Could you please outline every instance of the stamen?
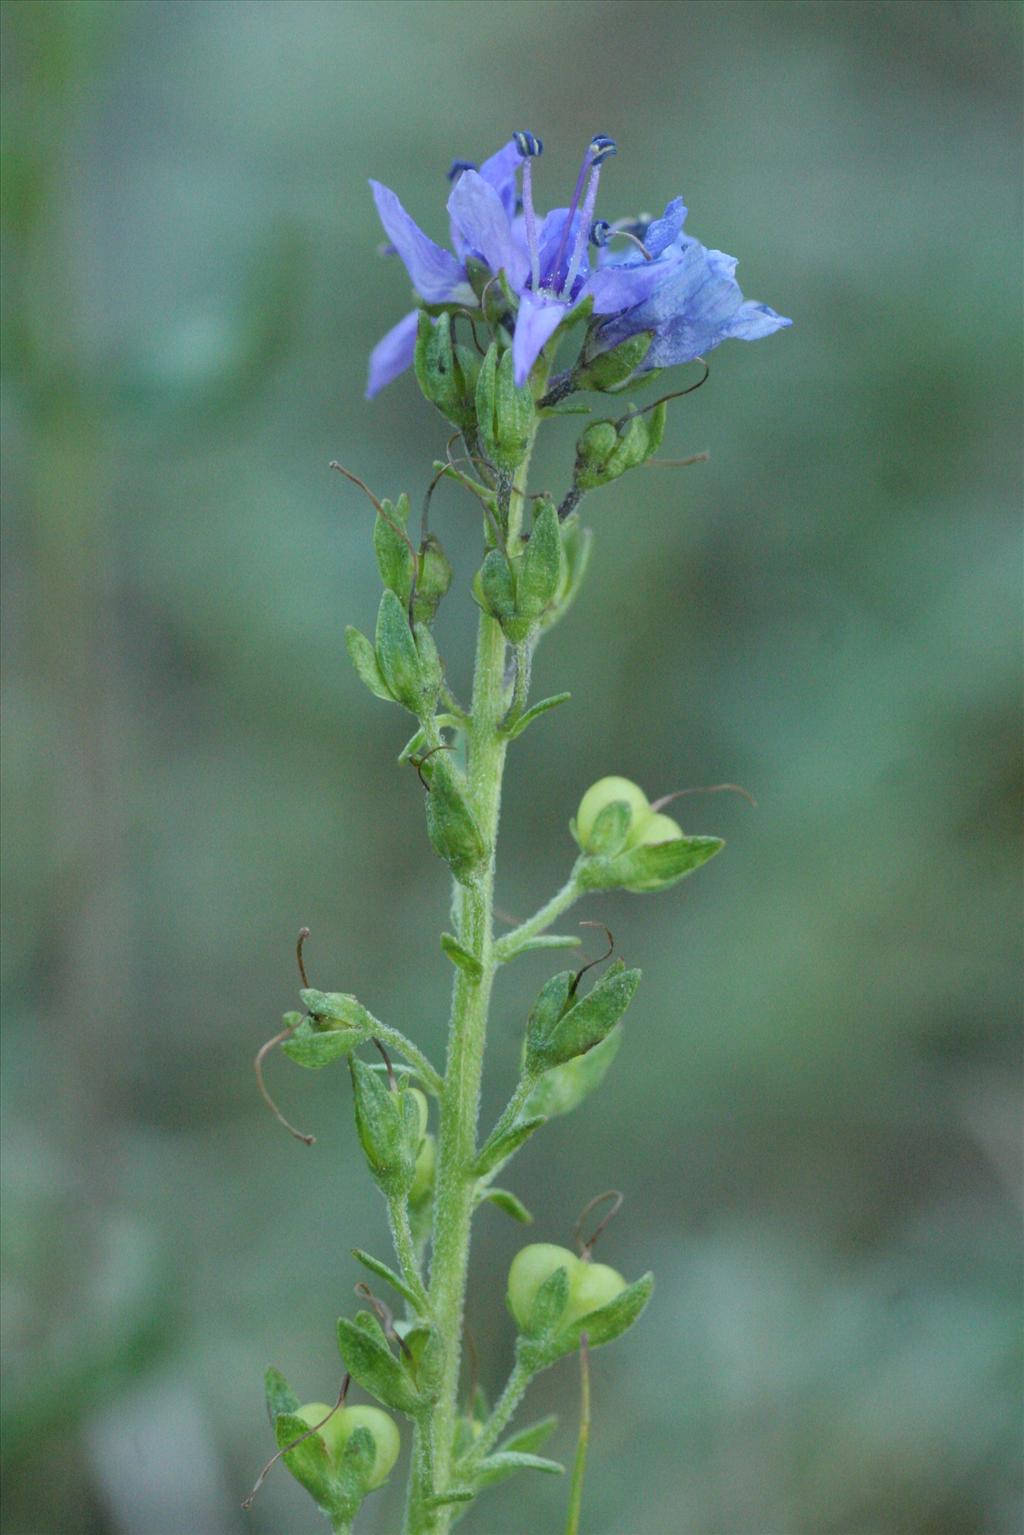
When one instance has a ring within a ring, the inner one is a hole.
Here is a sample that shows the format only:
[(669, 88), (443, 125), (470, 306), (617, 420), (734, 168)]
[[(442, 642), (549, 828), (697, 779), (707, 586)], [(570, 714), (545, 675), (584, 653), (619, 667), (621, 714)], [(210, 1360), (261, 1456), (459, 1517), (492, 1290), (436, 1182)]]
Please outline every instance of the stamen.
[(534, 293), (540, 290), (539, 247), (536, 219), (532, 195), (532, 158), (541, 156), (543, 149), (543, 142), (532, 134), (525, 131), (518, 131), (512, 135), (523, 160), (522, 201), (527, 242), (531, 267), (531, 282)]
[(624, 227), (616, 227), (603, 220), (597, 220), (592, 226), (590, 233), (590, 242), (599, 249), (607, 247), (611, 239), (620, 236), (628, 239), (640, 250), (646, 260), (654, 259), (651, 252), (647, 248), (639, 237), (629, 229)]
[(478, 169), (476, 162), (456, 158), (452, 161), (447, 174), (447, 179), (452, 182), (465, 171)]
[(555, 258), (546, 276), (550, 278), (557, 272), (565, 254), (569, 234), (587, 176), (594, 161), (595, 154), (600, 152), (605, 143), (611, 144), (613, 142), (604, 135), (597, 135), (592, 140), (584, 156), (579, 172)]
[[(591, 169), (590, 177), (581, 213), (580, 223), (566, 277), (560, 296), (564, 301), (571, 296), (572, 287), (580, 267), (586, 247), (589, 232), (592, 226), (600, 175), (600, 167), (603, 161), (616, 153), (617, 148), (613, 140), (600, 134), (592, 142), (589, 149)], [(567, 229), (573, 216), (571, 211)]]

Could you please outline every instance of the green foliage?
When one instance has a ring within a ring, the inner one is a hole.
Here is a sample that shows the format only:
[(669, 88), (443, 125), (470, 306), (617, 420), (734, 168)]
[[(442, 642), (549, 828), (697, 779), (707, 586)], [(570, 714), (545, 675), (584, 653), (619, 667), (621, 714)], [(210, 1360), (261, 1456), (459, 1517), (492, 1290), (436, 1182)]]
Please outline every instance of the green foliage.
[(475, 392), (477, 424), (481, 444), (487, 457), (496, 468), (510, 473), (516, 470), (525, 458), (535, 427), (535, 410), (533, 396), (528, 385), (517, 389), (513, 379), (513, 362), (511, 349), (499, 352), (498, 343), (491, 343), (480, 369)]

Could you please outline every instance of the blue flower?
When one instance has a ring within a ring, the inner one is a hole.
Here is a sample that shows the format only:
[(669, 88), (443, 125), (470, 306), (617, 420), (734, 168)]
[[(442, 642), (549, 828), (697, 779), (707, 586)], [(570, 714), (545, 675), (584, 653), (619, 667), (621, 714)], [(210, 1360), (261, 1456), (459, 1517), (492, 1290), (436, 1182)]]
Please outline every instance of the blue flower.
[[(662, 218), (648, 223), (595, 226), (593, 233), (606, 263), (619, 269), (661, 268), (664, 275), (649, 297), (592, 327), (585, 346), (588, 361), (642, 331), (652, 330), (654, 336), (639, 371), (681, 364), (702, 356), (727, 339), (756, 340), (793, 323), (762, 303), (746, 301), (734, 276), (737, 260), (718, 250), (709, 249), (681, 231), (687, 210), (679, 198), (669, 203)], [(624, 235), (631, 243), (625, 251), (612, 253), (606, 243), (617, 235)]]
[[(754, 339), (790, 323), (764, 305), (745, 303), (733, 276), (735, 261), (681, 233), (686, 211), (680, 198), (670, 202), (659, 220), (611, 224), (593, 221), (602, 164), (617, 152), (613, 139), (597, 134), (586, 149), (570, 203), (538, 219), (533, 200), (532, 163), (544, 147), (532, 133), (520, 132), (478, 168), (457, 160), (449, 173), (454, 183), (448, 202), (452, 251), (439, 246), (420, 229), (391, 190), (374, 181), (370, 183), (381, 221), (423, 304), (479, 307), (478, 289), (471, 280), (469, 262), (503, 278), (515, 305), (512, 350), (516, 385), (524, 385), (540, 353), (565, 320), (588, 299), (594, 316), (585, 350), (589, 358), (644, 330), (655, 332), (643, 369), (692, 360), (727, 338)], [(388, 332), (371, 354), (367, 394), (371, 397), (413, 363), (418, 311), (413, 310)], [(587, 252), (591, 238), (600, 248), (596, 269), (592, 270)], [(625, 250), (611, 250), (609, 242), (621, 236), (629, 243)], [(517, 196), (517, 174), (522, 171), (521, 202)]]

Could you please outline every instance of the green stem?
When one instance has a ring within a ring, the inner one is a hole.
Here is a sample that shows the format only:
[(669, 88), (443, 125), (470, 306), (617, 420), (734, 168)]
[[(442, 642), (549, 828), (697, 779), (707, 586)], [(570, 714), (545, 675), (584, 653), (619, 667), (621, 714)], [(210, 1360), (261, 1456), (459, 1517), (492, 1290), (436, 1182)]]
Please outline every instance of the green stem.
[[(506, 745), (500, 726), (506, 707), (505, 667), (507, 646), (499, 624), (482, 612), (479, 624), (471, 719), (467, 727), (467, 777), (473, 809), (490, 853), (486, 867), (472, 884), (457, 886), (457, 934), (460, 944), (479, 961), (480, 973), (476, 980), (457, 970), (454, 983), (446, 1072), (441, 1096), (433, 1256), (429, 1296), (431, 1315), (442, 1336), (445, 1354), (440, 1392), (433, 1414), (434, 1487), (449, 1487), (456, 1419), (466, 1279), (476, 1179), (473, 1172), (482, 1070), (489, 1004), (496, 964), (492, 931), (495, 850)], [(451, 1508), (430, 1509), (426, 1503), (433, 1489), (419, 1469), (424, 1428), (418, 1424), (405, 1522), (406, 1535), (443, 1535), (450, 1528)], [(527, 464), (525, 460), (516, 476), (509, 502), (508, 537), (514, 542), (521, 517)]]
[(460, 1474), (465, 1475), (489, 1453), (512, 1417), (533, 1377), (533, 1373), (518, 1360), (500, 1397), (487, 1421), (473, 1444), (471, 1452), (460, 1467)]
[(410, 1041), (399, 1031), (387, 1025), (380, 1024), (374, 1021), (374, 1036), (403, 1056), (419, 1075), (426, 1090), (433, 1096), (440, 1096), (444, 1087), (443, 1079), (419, 1048)]
[(573, 1471), (565, 1535), (579, 1535), (583, 1488), (589, 1442), (591, 1417), (590, 1398), (589, 1348), (586, 1334), (582, 1334), (580, 1342), (581, 1397), (580, 1425)]
[(582, 892), (577, 886), (578, 861), (565, 885), (532, 917), (499, 940), (494, 947), (495, 958), (498, 963), (504, 963), (513, 958), (534, 937), (542, 933), (565, 911), (577, 900)]

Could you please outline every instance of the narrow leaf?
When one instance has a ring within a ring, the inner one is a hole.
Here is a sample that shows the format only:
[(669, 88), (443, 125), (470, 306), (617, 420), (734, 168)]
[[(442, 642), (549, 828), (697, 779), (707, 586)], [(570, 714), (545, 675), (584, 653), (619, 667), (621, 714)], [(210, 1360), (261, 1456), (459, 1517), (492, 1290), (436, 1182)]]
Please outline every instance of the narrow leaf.
[(421, 1297), (393, 1270), (387, 1264), (361, 1249), (355, 1247), (352, 1251), (354, 1257), (371, 1272), (390, 1285), (418, 1311), (421, 1305)]
[(510, 741), (515, 739), (524, 732), (529, 725), (543, 714), (570, 700), (572, 695), (567, 691), (544, 699), (535, 704), (509, 726), (506, 732), (507, 737)]
[(558, 1462), (528, 1453), (509, 1451), (497, 1451), (480, 1462), (477, 1473), (478, 1482), (481, 1487), (489, 1485), (501, 1480), (519, 1470), (531, 1469), (549, 1474), (564, 1474), (565, 1467)]
[(532, 1224), (533, 1216), (521, 1201), (510, 1191), (500, 1188), (491, 1187), (479, 1195), (479, 1202), (490, 1202), (503, 1211), (513, 1219), (522, 1224)]
[(473, 1165), (472, 1171), (478, 1176), (485, 1175), (510, 1158), (544, 1121), (543, 1117), (539, 1116), (525, 1120), (520, 1120), (504, 1131), (492, 1135), (481, 1149)]
[(452, 963), (466, 974), (475, 982), (479, 981), (483, 972), (482, 967), (478, 959), (466, 950), (453, 935), (443, 931), (440, 937), (440, 946)]
[(445, 1492), (432, 1495), (426, 1499), (426, 1508), (438, 1508), (454, 1504), (471, 1502), (476, 1495), (474, 1489), (462, 1488), (453, 1488)]

